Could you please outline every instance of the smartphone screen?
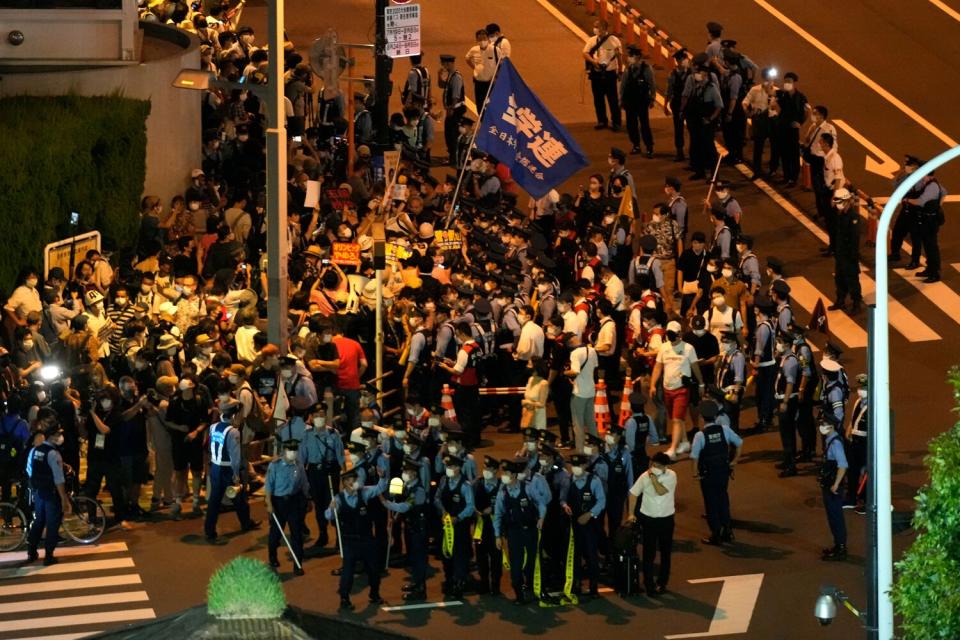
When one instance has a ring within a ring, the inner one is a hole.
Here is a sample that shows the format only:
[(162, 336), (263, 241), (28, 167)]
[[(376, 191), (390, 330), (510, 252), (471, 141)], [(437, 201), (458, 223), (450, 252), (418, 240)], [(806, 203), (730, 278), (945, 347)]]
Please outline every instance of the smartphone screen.
[(72, 212), (70, 218), (70, 224), (75, 226), (78, 225), (79, 221), (79, 213), (77, 212)]

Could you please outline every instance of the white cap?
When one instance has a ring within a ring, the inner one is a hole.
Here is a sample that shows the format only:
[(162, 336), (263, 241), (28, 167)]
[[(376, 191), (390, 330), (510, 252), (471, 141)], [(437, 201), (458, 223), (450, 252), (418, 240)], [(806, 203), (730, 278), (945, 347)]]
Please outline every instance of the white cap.
[(423, 222), (419, 227), (419, 237), (422, 239), (433, 239), (434, 235), (434, 229), (433, 225), (427, 222)]
[(853, 196), (851, 192), (847, 189), (842, 187), (834, 191), (833, 198), (837, 200), (846, 200), (852, 198)]
[(202, 169), (196, 168), (191, 171), (191, 178), (196, 178), (205, 175)]
[(666, 327), (666, 331), (672, 331), (678, 334), (682, 333), (682, 325), (678, 321), (674, 320), (669, 322)]

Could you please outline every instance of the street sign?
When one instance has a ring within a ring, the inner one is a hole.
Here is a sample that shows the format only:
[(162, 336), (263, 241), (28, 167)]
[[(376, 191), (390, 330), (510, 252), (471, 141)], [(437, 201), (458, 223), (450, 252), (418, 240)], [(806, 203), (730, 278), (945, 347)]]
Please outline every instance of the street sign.
[[(99, 231), (91, 231), (46, 245), (44, 252), (44, 279), (52, 267), (61, 267), (68, 278), (72, 276), (70, 272), (72, 266), (81, 261), (88, 250), (94, 249), (99, 251), (101, 247), (101, 236)], [(71, 252), (74, 256), (71, 261)]]
[(385, 51), (388, 57), (394, 58), (408, 57), (421, 54), (420, 4), (405, 4), (386, 7), (384, 15), (385, 24), (386, 44)]

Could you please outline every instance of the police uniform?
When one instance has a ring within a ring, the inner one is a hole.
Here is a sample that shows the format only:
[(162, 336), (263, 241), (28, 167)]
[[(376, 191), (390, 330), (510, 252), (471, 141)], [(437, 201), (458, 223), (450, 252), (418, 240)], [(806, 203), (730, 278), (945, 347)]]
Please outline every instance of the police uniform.
[[(264, 489), (272, 509), (268, 540), (268, 557), (270, 565), (275, 568), (280, 565), (277, 555), (277, 551), (281, 541), (282, 527), (289, 526), (289, 540), (293, 555), (302, 564), (295, 567), (295, 575), (303, 575), (302, 563), (304, 559), (303, 546), (304, 537), (303, 523), (310, 493), (306, 470), (298, 456), (299, 442), (292, 440), (284, 443), (284, 454), (282, 458), (275, 459), (269, 464), (265, 479)], [(292, 453), (292, 460), (286, 457)]]
[(423, 600), (426, 596), (426, 581), (428, 538), (428, 528), (427, 515), (430, 508), (428, 490), (430, 485), (424, 485), (421, 476), (422, 467), (419, 461), (411, 458), (404, 458), (403, 463), (403, 491), (399, 496), (384, 503), (387, 509), (399, 514), (403, 524), (408, 561), (410, 569), (410, 582), (403, 587), (403, 600)]
[(834, 194), (834, 205), (837, 211), (835, 226), (836, 230), (835, 236), (834, 273), (836, 292), (836, 302), (828, 308), (834, 310), (843, 308), (848, 294), (852, 302), (851, 313), (858, 313), (862, 302), (862, 293), (859, 279), (860, 271), (859, 261), (860, 223), (856, 202), (849, 204), (847, 209), (842, 211), (837, 207), (838, 199), (852, 200), (853, 196), (845, 189), (838, 189)]
[(714, 134), (717, 124), (717, 117), (722, 109), (723, 104), (721, 95), (709, 69), (702, 67), (697, 71), (706, 75), (705, 80), (696, 82), (691, 74), (684, 91), (686, 100), (684, 114), (690, 136), (690, 161), (694, 174), (693, 179), (704, 179), (708, 170), (712, 172), (717, 153), (714, 144)]
[[(390, 460), (381, 447), (376, 446), (365, 452), (359, 464), (358, 478), (362, 486), (367, 487), (378, 485), (380, 477), (390, 477)], [(386, 508), (378, 501), (372, 501), (368, 507), (369, 514), (374, 526), (373, 546), (376, 552), (375, 560), (378, 566), (385, 566), (388, 542), (388, 520)], [(379, 432), (371, 428), (364, 427), (362, 431), (363, 439), (379, 441)]]
[(209, 470), (211, 491), (207, 501), (207, 510), (204, 526), (205, 535), (209, 542), (214, 542), (217, 537), (216, 527), (221, 506), (227, 488), (233, 485), (239, 485), (239, 490), (233, 502), (242, 531), (258, 527), (259, 523), (250, 519), (249, 508), (245, 487), (241, 477), (242, 461), (239, 431), (228, 422), (239, 412), (239, 404), (234, 403), (221, 408), (222, 420), (210, 428), (210, 457)]
[(646, 448), (654, 422), (643, 410), (643, 394), (635, 393), (636, 399), (631, 395), (631, 404), (635, 406), (631, 416), (624, 424), (624, 436), (627, 447), (631, 454), (634, 475), (644, 472), (649, 466), (649, 456)]
[[(315, 515), (319, 532), (315, 546), (324, 547), (330, 542), (327, 529), (328, 522), (325, 515), (325, 508), (339, 489), (340, 471), (345, 465), (344, 447), (339, 435), (333, 428), (325, 425), (312, 424), (306, 431), (298, 451), (298, 455), (306, 470), (310, 493), (315, 509)], [(321, 415), (315, 412), (315, 416)]]
[(783, 458), (778, 468), (782, 469), (780, 477), (794, 476), (797, 472), (795, 464), (797, 419), (799, 399), (800, 366), (798, 358), (788, 346), (788, 350), (784, 351), (780, 356), (775, 385), (775, 398), (778, 404), (778, 421), (779, 431), (783, 453)]
[(634, 470), (630, 452), (623, 443), (623, 428), (612, 425), (604, 439), (615, 437), (616, 441), (612, 446), (609, 442), (605, 443), (605, 450), (599, 457), (593, 471), (603, 482), (606, 499), (606, 544), (607, 555), (609, 555), (613, 538), (622, 522), (629, 488), (634, 485)]
[[(538, 547), (538, 523), (545, 518), (548, 504), (550, 499), (549, 492), (544, 493), (545, 484), (527, 480), (520, 480), (517, 474), (523, 473), (525, 466), (525, 461), (506, 462), (502, 466), (503, 470), (514, 475), (515, 480), (509, 484), (503, 484), (497, 493), (494, 509), (493, 526), (496, 537), (507, 541), (511, 580), (517, 603), (523, 603), (525, 599), (525, 592), (532, 592)], [(541, 594), (533, 593), (538, 599)]]
[(735, 432), (739, 432), (739, 420), (742, 400), (746, 379), (746, 357), (740, 349), (737, 334), (727, 331), (722, 333), (723, 345), (734, 345), (728, 350), (722, 349), (723, 354), (716, 370), (716, 385), (724, 394), (722, 411), (729, 417), (730, 426)]
[(563, 574), (566, 557), (566, 548), (569, 541), (569, 522), (563, 511), (561, 504), (568, 492), (571, 479), (570, 474), (566, 469), (562, 458), (553, 446), (545, 443), (540, 446), (542, 454), (551, 458), (548, 465), (546, 459), (541, 458), (540, 470), (536, 477), (542, 478), (549, 492), (550, 496), (542, 530), (541, 551), (541, 565), (543, 572), (543, 584), (546, 591), (560, 590), (563, 586)]
[(343, 555), (339, 578), (340, 609), (354, 609), (349, 597), (353, 586), (355, 562), (361, 561), (368, 579), (370, 602), (378, 604), (382, 602), (379, 593), (382, 566), (376, 562), (377, 553), (374, 544), (373, 523), (369, 507), (386, 488), (386, 480), (381, 478), (377, 484), (369, 486), (360, 486), (357, 470), (352, 469), (341, 474), (341, 482), (353, 478), (357, 483), (353, 491), (343, 490), (337, 494), (326, 515), (329, 520), (337, 518), (339, 523), (341, 550)]
[[(493, 526), (493, 511), (501, 483), (496, 474), (501, 462), (487, 455), (484, 462), (484, 474), (473, 482), (474, 501), (476, 512), (476, 521), (474, 539), (477, 548), (476, 553), (480, 581), (479, 592), (485, 594), (499, 595), (502, 572), (502, 555), (496, 544), (497, 538)], [(479, 540), (476, 532), (476, 526), (481, 529)]]
[[(48, 440), (31, 449), (28, 455), (29, 484), (33, 499), (34, 518), (28, 533), (28, 561), (38, 560), (38, 547), (41, 535), (45, 531), (44, 545), (45, 551), (44, 565), (50, 565), (58, 562), (54, 555), (59, 538), (59, 531), (63, 516), (63, 508), (60, 493), (65, 482), (62, 458), (56, 446)], [(46, 435), (48, 439), (63, 433), (59, 425), (47, 430)]]
[(409, 373), (409, 380), (406, 386), (406, 394), (414, 394), (426, 400), (434, 397), (434, 390), (441, 388), (433, 386), (433, 364), (431, 356), (434, 346), (434, 338), (431, 331), (421, 326), (416, 329), (410, 339), (410, 347), (407, 360), (407, 365)]
[[(826, 437), (824, 444), (824, 458), (819, 477), (824, 505), (828, 523), (834, 542), (834, 547), (830, 549), (823, 549), (822, 560), (845, 560), (847, 553), (846, 549), (847, 533), (843, 513), (843, 483), (839, 485), (835, 494), (831, 489), (840, 470), (847, 470), (848, 465), (841, 436), (834, 429)], [(837, 422), (835, 416), (829, 414), (824, 417), (835, 428), (843, 423)]]
[(864, 395), (858, 394), (851, 411), (851, 419), (849, 445), (847, 450), (849, 467), (847, 477), (847, 486), (846, 505), (856, 505), (860, 487), (861, 473), (866, 471), (868, 460), (868, 398), (866, 394), (866, 376), (862, 374), (857, 378), (862, 390), (864, 390)]
[[(768, 319), (758, 322), (754, 338), (753, 358), (755, 363), (756, 378), (755, 385), (758, 421), (754, 428), (763, 429), (771, 425), (775, 408), (774, 388), (776, 376), (776, 361), (774, 353), (775, 333), (772, 322)], [(774, 302), (764, 295), (759, 297), (756, 302), (756, 308), (768, 318), (772, 316), (775, 310)]]
[(821, 416), (831, 416), (836, 423), (840, 425), (844, 424), (845, 412), (845, 404), (848, 391), (845, 375), (840, 364), (835, 359), (823, 357), (820, 365), (824, 376), (824, 380), (821, 386)]
[(649, 111), (655, 102), (655, 87), (653, 71), (650, 65), (640, 59), (641, 50), (632, 44), (628, 49), (628, 55), (637, 59), (636, 63), (628, 64), (620, 82), (619, 97), (626, 116), (626, 126), (629, 138), (633, 146), (632, 153), (639, 153), (641, 134), (647, 153), (647, 157), (652, 157), (654, 142), (649, 120)]
[(771, 289), (777, 297), (777, 303), (774, 328), (778, 334), (790, 332), (790, 328), (793, 324), (793, 315), (791, 306), (789, 300), (790, 287), (784, 280), (778, 280), (772, 283)]
[[(442, 103), (445, 110), (444, 127), (444, 137), (451, 166), (456, 166), (458, 129), (460, 122), (466, 111), (464, 83), (461, 73), (457, 69), (453, 69), (448, 76), (443, 90)], [(454, 62), (457, 57), (444, 53), (440, 58), (441, 63)]]
[(680, 65), (680, 61), (686, 58), (687, 53), (685, 49), (681, 49), (672, 56), (676, 61), (676, 65), (668, 76), (666, 92), (664, 98), (672, 113), (674, 142), (676, 152), (675, 161), (684, 161), (684, 129), (682, 104), (683, 90), (691, 70)]
[(440, 481), (434, 501), (435, 509), (442, 519), (448, 514), (452, 520), (453, 536), (452, 549), (448, 558), (441, 552), (445, 579), (444, 592), (454, 598), (461, 597), (467, 580), (470, 549), (470, 526), (475, 510), (473, 499), (473, 491), (468, 481), (460, 472), (462, 462), (460, 458), (448, 455), (444, 461), (447, 468), (451, 470)]
[[(578, 454), (571, 457), (571, 465), (585, 470), (579, 475), (573, 474), (564, 503), (569, 512), (574, 532), (574, 582), (573, 593), (580, 594), (583, 576), (583, 566), (585, 562), (589, 583), (589, 593), (596, 596), (599, 571), (599, 563), (598, 550), (600, 538), (600, 518), (606, 506), (606, 499), (601, 480), (594, 474), (586, 470), (588, 460), (586, 456)], [(581, 516), (586, 522), (580, 523)]]
[(731, 473), (730, 446), (739, 449), (742, 444), (741, 438), (729, 428), (715, 423), (718, 407), (711, 399), (700, 404), (700, 412), (705, 422), (703, 429), (695, 435), (691, 446), (690, 457), (695, 461), (702, 491), (708, 524), (712, 535), (702, 540), (706, 544), (717, 544), (721, 542), (733, 540), (729, 501), (728, 486)]

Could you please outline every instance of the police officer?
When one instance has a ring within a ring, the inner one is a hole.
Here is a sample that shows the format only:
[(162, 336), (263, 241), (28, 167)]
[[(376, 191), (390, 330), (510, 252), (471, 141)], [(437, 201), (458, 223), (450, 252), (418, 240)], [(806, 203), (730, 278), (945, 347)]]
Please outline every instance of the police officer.
[(473, 337), (470, 325), (466, 322), (459, 322), (456, 326), (456, 337), (460, 345), (455, 362), (444, 361), (437, 364), (453, 376), (456, 384), (454, 401), (457, 414), (464, 423), (465, 441), (473, 447), (480, 442), (479, 366), (483, 353), (482, 349)]
[(846, 499), (844, 503), (844, 508), (857, 508), (858, 513), (862, 513), (862, 502), (860, 498), (860, 484), (863, 476), (866, 472), (868, 453), (867, 441), (869, 420), (868, 415), (868, 379), (866, 374), (862, 373), (856, 376), (857, 387), (857, 395), (851, 410), (851, 419), (846, 430), (846, 438), (849, 444), (847, 451), (849, 467), (847, 474), (848, 482)]
[(796, 451), (796, 438), (799, 397), (800, 367), (799, 360), (792, 348), (792, 335), (782, 334), (776, 338), (776, 351), (779, 360), (775, 385), (775, 396), (778, 406), (778, 424), (783, 453), (782, 461), (775, 466), (781, 470), (779, 477), (783, 478), (798, 475), (795, 463)]
[(568, 520), (564, 514), (561, 504), (569, 489), (570, 475), (559, 452), (551, 444), (544, 442), (540, 446), (540, 470), (536, 477), (543, 479), (549, 492), (550, 497), (542, 530), (541, 556), (544, 575), (543, 582), (546, 591), (555, 591), (561, 589), (566, 546), (569, 539)]
[(64, 443), (64, 433), (58, 422), (47, 427), (44, 432), (45, 440), (33, 448), (28, 455), (29, 484), (34, 500), (34, 519), (29, 528), (27, 562), (35, 562), (39, 557), (37, 548), (42, 534), (46, 530), (44, 541), (45, 553), (44, 566), (55, 565), (58, 561), (54, 554), (59, 538), (59, 530), (64, 514), (72, 514), (72, 506), (66, 494), (63, 461), (58, 448)]
[(797, 462), (811, 462), (816, 451), (816, 426), (814, 421), (813, 410), (819, 377), (812, 350), (805, 337), (805, 328), (795, 325), (791, 325), (789, 330), (793, 338), (793, 349), (798, 359), (800, 380), (798, 384), (798, 406), (797, 421), (801, 444), (801, 450)]
[(624, 428), (617, 425), (611, 425), (604, 437), (604, 451), (600, 455), (594, 468), (594, 472), (603, 482), (606, 499), (606, 512), (607, 528), (606, 550), (608, 557), (612, 549), (612, 541), (623, 520), (623, 513), (626, 506), (628, 489), (634, 485), (634, 473), (631, 455), (624, 442)]
[(941, 261), (938, 240), (939, 229), (942, 224), (942, 202), (946, 192), (939, 183), (931, 172), (918, 183), (919, 195), (915, 198), (904, 198), (909, 204), (918, 208), (917, 219), (919, 223), (919, 240), (926, 255), (926, 268), (915, 275), (919, 277), (924, 277), (924, 283), (932, 283), (940, 280)]
[[(501, 464), (503, 485), (497, 494), (494, 510), (493, 524), (498, 549), (507, 544), (512, 586), (515, 594), (515, 604), (527, 603), (527, 594), (533, 592), (535, 560), (539, 552), (538, 541), (550, 498), (548, 491), (544, 493), (545, 484), (518, 478), (525, 468), (525, 460), (505, 461)], [(535, 592), (534, 597), (539, 598), (541, 594)]]
[(587, 466), (590, 462), (589, 458), (582, 454), (576, 454), (570, 457), (572, 479), (566, 496), (561, 505), (564, 511), (571, 519), (571, 525), (574, 529), (574, 580), (573, 593), (580, 596), (583, 577), (583, 566), (585, 562), (589, 584), (589, 597), (598, 597), (599, 556), (598, 551), (600, 536), (600, 518), (606, 506), (606, 499), (601, 480), (594, 474), (587, 471)]
[(860, 269), (859, 265), (860, 219), (853, 194), (845, 188), (839, 188), (834, 193), (832, 203), (837, 215), (836, 221), (834, 265), (836, 293), (836, 301), (827, 308), (831, 310), (845, 309), (847, 295), (851, 297), (852, 305), (850, 311), (853, 315), (860, 312), (862, 296), (859, 279)]
[[(919, 259), (921, 254), (922, 244), (919, 232), (918, 222), (920, 211), (910, 202), (921, 194), (916, 185), (901, 202), (899, 214), (893, 226), (888, 261), (892, 263), (899, 262), (904, 239), (910, 234), (912, 249), (911, 260), (906, 269), (911, 270), (919, 267)], [(908, 176), (923, 164), (918, 158), (912, 155), (906, 155), (903, 165), (903, 170), (894, 177), (893, 182), (894, 189)]]
[(693, 82), (688, 82), (684, 92), (684, 100), (682, 108), (690, 136), (690, 166), (693, 171), (692, 179), (705, 179), (708, 171), (712, 172), (716, 156), (716, 150), (714, 146), (714, 135), (723, 106), (721, 95), (708, 67), (702, 65), (697, 67), (693, 74)]
[[(380, 433), (371, 427), (361, 427), (361, 437), (366, 449), (359, 462), (358, 477), (361, 486), (368, 487), (378, 484), (380, 477), (390, 478), (390, 459), (379, 445)], [(385, 567), (388, 541), (388, 521), (387, 512), (383, 505), (377, 500), (370, 503), (368, 507), (369, 514), (374, 526), (374, 534), (373, 543), (376, 554), (376, 563), (378, 567)]]
[(685, 161), (684, 150), (684, 131), (682, 103), (683, 91), (690, 73), (690, 62), (686, 49), (681, 49), (674, 54), (675, 66), (668, 77), (666, 92), (664, 98), (664, 114), (672, 117), (673, 122), (674, 142), (676, 153), (674, 161)]
[(774, 387), (776, 377), (775, 338), (775, 333), (771, 319), (776, 309), (774, 302), (766, 295), (760, 295), (755, 302), (756, 316), (758, 321), (755, 333), (751, 364), (755, 372), (756, 379), (755, 383), (758, 420), (753, 429), (762, 431), (771, 425), (775, 408)]
[(283, 443), (283, 457), (272, 460), (268, 467), (264, 486), (266, 511), (273, 516), (270, 522), (268, 542), (268, 558), (271, 567), (278, 568), (280, 564), (277, 555), (277, 550), (280, 544), (282, 527), (286, 525), (289, 529), (289, 540), (295, 560), (295, 575), (299, 576), (304, 575), (302, 564), (304, 560), (303, 547), (304, 534), (302, 525), (309, 506), (310, 488), (308, 483), (306, 470), (298, 456), (300, 446), (298, 440), (288, 440)]
[[(445, 112), (444, 123), (444, 137), (447, 149), (450, 166), (456, 166), (457, 157), (457, 141), (459, 124), (466, 111), (464, 84), (460, 71), (455, 68), (456, 56), (449, 54), (441, 54), (440, 59), (442, 70), (437, 82), (443, 86), (442, 103)], [(445, 82), (442, 76), (446, 75)]]
[(406, 539), (407, 557), (410, 568), (410, 580), (402, 586), (403, 599), (409, 602), (426, 599), (426, 580), (428, 540), (428, 528), (427, 515), (429, 508), (428, 484), (424, 484), (421, 475), (422, 467), (419, 461), (409, 458), (403, 458), (401, 477), (403, 482), (403, 490), (396, 500), (390, 500), (380, 497), (387, 509), (401, 515)]
[(742, 399), (746, 381), (746, 357), (740, 348), (739, 337), (735, 331), (722, 331), (721, 336), (721, 359), (716, 370), (716, 387), (723, 392), (723, 411), (729, 418), (731, 427), (735, 432), (739, 432), (739, 421)]
[[(361, 561), (368, 579), (369, 589), (369, 599), (372, 605), (384, 603), (379, 593), (381, 566), (376, 563), (377, 554), (374, 543), (373, 524), (369, 508), (374, 499), (385, 491), (387, 486), (385, 476), (380, 476), (377, 485), (363, 486), (360, 481), (357, 469), (349, 469), (341, 474), (342, 490), (335, 496), (327, 510), (326, 516), (328, 520), (338, 519), (339, 524), (341, 549), (343, 556), (339, 576), (340, 610), (351, 610), (355, 607), (350, 600), (350, 595), (353, 585), (355, 562)], [(377, 471), (383, 473), (382, 468)]]
[[(474, 533), (474, 538), (477, 548), (477, 563), (480, 579), (479, 594), (500, 595), (500, 583), (502, 575), (502, 555), (497, 544), (498, 538), (495, 534), (493, 526), (493, 511), (501, 483), (497, 475), (501, 462), (490, 456), (485, 456), (482, 475), (473, 482), (474, 502), (477, 515)], [(480, 533), (475, 533), (479, 527)]]
[(789, 284), (783, 280), (775, 280), (770, 287), (771, 296), (776, 304), (776, 314), (774, 320), (774, 327), (777, 333), (788, 333), (793, 323), (793, 314), (789, 299), (789, 295), (791, 290)]
[(325, 406), (319, 402), (314, 408), (301, 444), (298, 450), (298, 455), (305, 468), (319, 532), (314, 546), (320, 548), (326, 547), (329, 541), (325, 508), (339, 488), (340, 470), (345, 466), (345, 458), (343, 442), (333, 426), (326, 423)]
[[(410, 339), (410, 346), (402, 382), (410, 402), (410, 396), (415, 395), (419, 399), (429, 399), (433, 393), (432, 366), (433, 360), (431, 356), (434, 346), (433, 332), (424, 325), (424, 316), (422, 311), (414, 305), (408, 311), (408, 324), (413, 333)], [(449, 330), (452, 338), (452, 326)]]
[(625, 443), (631, 455), (634, 473), (641, 472), (649, 467), (649, 458), (647, 450), (647, 444), (653, 424), (651, 419), (645, 412), (646, 395), (639, 392), (634, 392), (628, 397), (631, 409), (631, 415), (625, 422), (623, 426)]
[(235, 402), (220, 406), (221, 420), (210, 429), (210, 457), (209, 470), (211, 491), (207, 501), (208, 507), (204, 525), (205, 536), (209, 543), (214, 544), (218, 541), (216, 527), (222, 502), (228, 488), (232, 486), (238, 487), (233, 503), (243, 532), (259, 528), (260, 521), (251, 520), (245, 487), (241, 478), (241, 470), (245, 472), (242, 458), (239, 431), (230, 423), (239, 412), (240, 404)]
[[(740, 455), (743, 440), (728, 427), (716, 423), (719, 407), (715, 401), (709, 399), (700, 403), (700, 413), (704, 419), (704, 427), (695, 435), (691, 449), (690, 456), (694, 466), (694, 477), (700, 480), (708, 524), (711, 532), (709, 537), (701, 539), (702, 544), (716, 545), (733, 541), (729, 503), (728, 484)], [(735, 449), (731, 458), (730, 447)]]
[(649, 111), (655, 104), (656, 89), (652, 67), (641, 59), (641, 49), (635, 45), (629, 45), (627, 49), (627, 67), (622, 76), (619, 90), (621, 103), (625, 111), (627, 132), (632, 145), (631, 154), (641, 153), (640, 144), (641, 134), (646, 150), (646, 157), (652, 158), (654, 145), (649, 119)]
[(847, 533), (843, 513), (843, 480), (848, 468), (848, 465), (841, 436), (836, 431), (836, 427), (842, 425), (842, 421), (837, 421), (835, 414), (828, 413), (821, 415), (820, 433), (824, 438), (824, 457), (819, 475), (819, 479), (828, 523), (834, 542), (834, 547), (823, 549), (821, 559), (827, 561), (846, 561), (847, 553), (846, 543)]
[(444, 593), (455, 599), (461, 598), (467, 580), (470, 548), (470, 524), (475, 512), (474, 493), (467, 479), (461, 473), (463, 462), (458, 456), (448, 455), (444, 458), (445, 476), (441, 478), (434, 501), (434, 505), (441, 519), (444, 539), (448, 539), (452, 532), (452, 543), (441, 544), (441, 556), (444, 572)]
[(759, 261), (753, 250), (754, 242), (752, 236), (742, 233), (735, 239), (735, 245), (739, 259), (738, 270), (741, 280), (745, 283), (750, 296), (755, 296), (759, 290), (761, 285), (761, 277)]
[(830, 415), (835, 425), (843, 425), (845, 416), (845, 405), (848, 392), (845, 373), (839, 362), (833, 358), (823, 357), (820, 366), (823, 376), (823, 382), (821, 386), (821, 416)]
[(463, 443), (464, 433), (453, 423), (444, 418), (442, 422), (442, 432), (446, 438), (435, 459), (434, 468), (437, 477), (442, 477), (446, 470), (446, 459), (447, 455), (456, 457), (461, 462), (461, 473), (468, 482), (472, 482), (478, 475), (477, 463), (473, 455), (469, 453)]

